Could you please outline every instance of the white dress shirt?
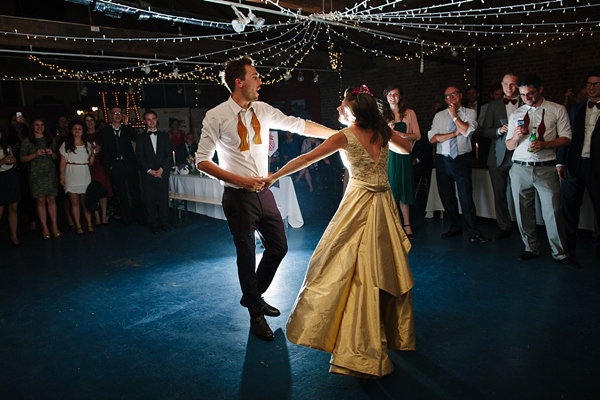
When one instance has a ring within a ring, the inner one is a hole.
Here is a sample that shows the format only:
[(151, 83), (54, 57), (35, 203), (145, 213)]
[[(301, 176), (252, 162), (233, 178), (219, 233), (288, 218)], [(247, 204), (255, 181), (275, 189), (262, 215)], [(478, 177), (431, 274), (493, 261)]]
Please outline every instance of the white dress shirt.
[[(525, 114), (529, 114), (529, 124), (528, 129), (531, 134), (533, 126), (538, 127), (538, 135), (543, 114), (544, 116), (544, 124), (546, 129), (543, 136), (545, 141), (552, 141), (559, 137), (566, 137), (571, 139), (571, 128), (566, 108), (562, 105), (543, 99), (542, 104), (538, 107), (532, 107), (525, 105), (520, 107), (510, 115), (508, 131), (506, 136), (506, 140), (510, 139), (514, 134), (517, 125), (517, 121), (524, 119)], [(520, 143), (514, 151), (512, 160), (523, 161), (541, 162), (555, 160), (556, 158), (556, 149), (553, 148), (541, 150), (535, 153), (528, 151), (530, 145), (529, 136), (524, 136)]]
[(582, 158), (590, 158), (591, 148), (591, 142), (592, 134), (598, 121), (600, 114), (600, 110), (596, 106), (589, 108), (587, 102), (584, 107), (586, 108), (585, 131), (582, 153)]
[[(471, 141), (471, 137), (478, 125), (476, 119), (477, 111), (461, 106), (457, 113), (458, 118), (469, 125), (466, 135), (459, 134), (457, 137), (458, 151), (458, 155), (466, 154), (472, 151)], [(428, 138), (431, 139), (436, 134), (445, 134), (450, 133), (449, 130), (450, 125), (453, 121), (447, 109), (439, 112), (434, 116), (431, 129), (428, 133)], [(436, 153), (441, 155), (448, 156), (450, 152), (450, 140), (436, 143)]]
[[(216, 148), (219, 159), (219, 167), (227, 171), (243, 177), (267, 177), (268, 171), (269, 129), (278, 129), (303, 134), (305, 127), (305, 121), (300, 118), (285, 115), (279, 110), (263, 102), (252, 102), (248, 110), (243, 110), (231, 97), (226, 101), (208, 111), (203, 121), (203, 126), (195, 161), (197, 163), (211, 160)], [(248, 131), (249, 151), (240, 151), (241, 140), (238, 134), (238, 115), (241, 111), (242, 121)], [(260, 133), (262, 144), (254, 144), (255, 134), (251, 121), (254, 111), (262, 129)], [(230, 183), (220, 181), (225, 186), (238, 187)]]

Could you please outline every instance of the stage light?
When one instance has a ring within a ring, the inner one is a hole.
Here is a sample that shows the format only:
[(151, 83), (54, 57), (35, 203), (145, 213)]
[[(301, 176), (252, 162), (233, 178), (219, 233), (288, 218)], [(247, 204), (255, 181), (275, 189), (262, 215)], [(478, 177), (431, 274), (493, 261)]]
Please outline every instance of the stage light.
[(302, 71), (299, 71), (299, 73), (297, 79), (299, 82), (303, 82), (304, 81), (304, 77)]
[(314, 70), (314, 75), (313, 82), (316, 83), (318, 82), (320, 77), (319, 76), (317, 72), (315, 71)]
[(286, 72), (283, 76), (283, 77), (285, 81), (289, 81), (291, 78), (292, 77), (290, 71), (288, 70), (286, 70)]

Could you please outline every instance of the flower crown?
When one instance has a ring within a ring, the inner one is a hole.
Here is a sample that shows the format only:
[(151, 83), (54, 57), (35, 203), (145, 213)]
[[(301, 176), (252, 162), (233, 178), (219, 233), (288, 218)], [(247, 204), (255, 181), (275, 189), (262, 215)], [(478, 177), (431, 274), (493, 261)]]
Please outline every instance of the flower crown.
[(367, 86), (363, 84), (359, 87), (357, 87), (352, 90), (352, 94), (358, 97), (359, 94), (367, 94), (373, 97), (373, 95)]

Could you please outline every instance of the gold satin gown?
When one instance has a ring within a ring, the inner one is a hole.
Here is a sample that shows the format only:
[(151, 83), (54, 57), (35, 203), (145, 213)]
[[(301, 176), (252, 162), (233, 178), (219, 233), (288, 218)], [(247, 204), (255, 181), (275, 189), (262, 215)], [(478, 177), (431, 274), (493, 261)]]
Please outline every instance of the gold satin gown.
[(341, 203), (312, 255), (304, 281), (286, 325), (286, 336), (292, 343), (332, 353), (330, 373), (376, 378), (392, 373), (393, 367), (386, 350), (415, 350), (415, 340), (411, 289), (414, 283), (407, 258), (411, 246), (400, 224), (396, 206), (388, 181), (388, 145), (383, 148), (376, 164), (349, 128), (342, 130), (349, 144), (341, 153), (350, 169), (351, 178)]

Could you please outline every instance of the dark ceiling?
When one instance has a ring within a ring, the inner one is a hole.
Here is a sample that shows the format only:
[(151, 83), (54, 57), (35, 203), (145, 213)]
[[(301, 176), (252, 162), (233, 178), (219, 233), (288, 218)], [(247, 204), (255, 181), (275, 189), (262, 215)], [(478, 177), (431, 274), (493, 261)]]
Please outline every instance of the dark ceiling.
[[(267, 81), (278, 81), (288, 69), (332, 71), (339, 54), (358, 56), (359, 63), (369, 64), (377, 57), (404, 59), (432, 58), (463, 59), (477, 52), (532, 44), (547, 44), (568, 35), (589, 35), (600, 31), (600, 8), (597, 1), (557, 0), (519, 2), (500, 0), (404, 0), (351, 1), (295, 0), (266, 1), (256, 0), (233, 2), (222, 0), (151, 0), (147, 1), (95, 0), (16, 0), (3, 6), (0, 20), (0, 79), (69, 79), (114, 82), (178, 80), (198, 81), (215, 80), (224, 60), (242, 54), (252, 54)], [(234, 31), (232, 21), (236, 16), (232, 5), (236, 6), (247, 24), (241, 33)], [(248, 18), (249, 12), (266, 21), (260, 29)], [(150, 73), (145, 73), (143, 67), (149, 63)]]

